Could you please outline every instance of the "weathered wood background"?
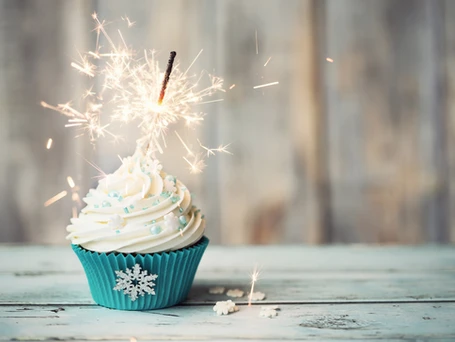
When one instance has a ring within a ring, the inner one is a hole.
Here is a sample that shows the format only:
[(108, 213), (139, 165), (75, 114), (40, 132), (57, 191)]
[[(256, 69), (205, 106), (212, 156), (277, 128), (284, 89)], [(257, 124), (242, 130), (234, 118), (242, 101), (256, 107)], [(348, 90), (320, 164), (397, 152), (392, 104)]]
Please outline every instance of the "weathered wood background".
[[(189, 136), (199, 135), (206, 144), (213, 146), (230, 142), (233, 156), (222, 155), (210, 159), (206, 171), (198, 176), (188, 174), (179, 142), (171, 140), (166, 155), (161, 158), (167, 170), (182, 179), (193, 190), (209, 221), (207, 234), (214, 242), (227, 244), (250, 243), (321, 243), (352, 242), (387, 243), (455, 242), (455, 139), (455, 2), (450, 0), (268, 0), (116, 1), (0, 0), (0, 241), (23, 241), (63, 243), (72, 204), (68, 197), (45, 209), (43, 202), (62, 190), (69, 190), (65, 177), (71, 175), (84, 193), (96, 183), (92, 177), (97, 173), (82, 157), (95, 162), (105, 171), (112, 171), (119, 165), (117, 154), (126, 155), (132, 152), (133, 144), (118, 144), (115, 154), (107, 141), (100, 141), (94, 150), (85, 138), (74, 139), (76, 132), (62, 128), (66, 119), (39, 106), (40, 101), (61, 103), (77, 97), (86, 86), (85, 81), (69, 65), (77, 50), (85, 51), (94, 45), (92, 11), (113, 22), (126, 14), (137, 23), (127, 34), (129, 43), (139, 48), (146, 47), (161, 51), (164, 64), (169, 50), (177, 50), (182, 65), (188, 65), (201, 49), (205, 50), (194, 67), (224, 76), (226, 87), (234, 83), (236, 87), (224, 94), (224, 102), (207, 105), (205, 125), (197, 132), (188, 132)], [(253, 85), (279, 80), (278, 86), (254, 90)], [(49, 137), (55, 141), (50, 151), (44, 148)]]

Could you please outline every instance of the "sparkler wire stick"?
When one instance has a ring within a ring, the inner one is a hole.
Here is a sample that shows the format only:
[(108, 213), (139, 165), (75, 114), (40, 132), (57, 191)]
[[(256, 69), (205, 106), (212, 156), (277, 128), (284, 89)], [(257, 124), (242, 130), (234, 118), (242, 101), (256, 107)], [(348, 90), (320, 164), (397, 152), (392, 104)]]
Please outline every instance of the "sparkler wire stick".
[(166, 89), (169, 81), (173, 66), (176, 55), (176, 51), (171, 51), (170, 53), (170, 57), (168, 61), (167, 67), (163, 81), (161, 90), (160, 95), (158, 100), (158, 104), (161, 105), (163, 101), (165, 94)]

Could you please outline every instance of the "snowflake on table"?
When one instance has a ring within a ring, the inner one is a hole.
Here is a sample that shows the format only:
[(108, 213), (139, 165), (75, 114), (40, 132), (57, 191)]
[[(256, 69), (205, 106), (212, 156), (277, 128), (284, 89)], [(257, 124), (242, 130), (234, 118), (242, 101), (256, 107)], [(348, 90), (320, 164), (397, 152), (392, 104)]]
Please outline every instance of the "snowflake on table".
[(270, 318), (276, 317), (278, 314), (278, 312), (276, 311), (280, 310), (278, 306), (263, 306), (260, 311), (259, 313), (259, 317), (263, 317)]
[(123, 291), (124, 295), (129, 295), (131, 301), (135, 301), (139, 296), (144, 296), (146, 293), (151, 295), (155, 295), (155, 290), (152, 288), (156, 285), (153, 281), (159, 276), (155, 274), (148, 274), (147, 270), (141, 270), (141, 266), (139, 264), (135, 264), (132, 268), (127, 268), (125, 272), (120, 270), (115, 272), (117, 279), (116, 278), (117, 285), (112, 289), (118, 291)]
[(265, 298), (265, 294), (261, 292), (257, 291), (259, 292), (252, 292), (254, 293), (250, 294), (251, 298), (251, 300), (256, 301), (264, 300)]
[(164, 223), (167, 229), (172, 230), (178, 230), (180, 224), (179, 220), (173, 212), (170, 212), (170, 213), (164, 216)]
[(227, 291), (226, 295), (229, 297), (233, 297), (238, 298), (243, 297), (244, 293), (245, 292), (239, 289), (231, 289)]
[(216, 286), (218, 287), (209, 288), (208, 292), (211, 294), (223, 294), (225, 290), (225, 288), (224, 287)]
[(225, 301), (218, 301), (214, 307), (213, 306), (213, 311), (215, 311), (219, 316), (222, 315), (227, 315), (230, 313), (236, 312), (240, 310), (239, 309), (234, 302), (231, 301), (233, 300), (229, 300)]

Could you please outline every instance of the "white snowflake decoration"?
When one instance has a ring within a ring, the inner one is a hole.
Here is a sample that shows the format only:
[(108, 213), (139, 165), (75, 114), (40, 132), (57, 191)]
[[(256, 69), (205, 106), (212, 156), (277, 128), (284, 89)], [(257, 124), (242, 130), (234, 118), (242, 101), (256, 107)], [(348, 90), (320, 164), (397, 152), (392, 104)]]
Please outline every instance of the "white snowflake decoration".
[(164, 216), (164, 223), (167, 229), (174, 230), (178, 230), (178, 229), (180, 226), (179, 220), (173, 212), (170, 212), (170, 213)]
[(162, 169), (162, 166), (158, 159), (154, 159), (150, 161), (152, 162), (147, 161), (145, 167), (149, 173), (150, 172), (153, 175), (158, 175)]
[(231, 301), (233, 300), (229, 300), (225, 301), (218, 301), (214, 307), (213, 306), (213, 311), (215, 311), (219, 316), (222, 315), (227, 315), (230, 313), (236, 312), (240, 310), (239, 309), (234, 302)]
[(150, 172), (155, 175), (159, 174), (163, 167), (158, 159), (153, 159), (153, 161), (147, 165)]
[(108, 220), (108, 226), (113, 230), (122, 228), (125, 224), (125, 220), (119, 215), (118, 214), (111, 216)]
[(177, 189), (176, 190), (175, 183), (172, 179), (166, 178), (164, 180), (164, 187), (165, 191), (175, 193)]
[(146, 293), (151, 295), (155, 295), (155, 290), (152, 288), (156, 285), (153, 281), (159, 276), (155, 274), (148, 274), (147, 270), (141, 270), (141, 266), (139, 264), (135, 264), (132, 268), (127, 268), (125, 272), (120, 270), (115, 272), (117, 279), (116, 278), (117, 285), (112, 289), (118, 291), (123, 291), (124, 294), (130, 297), (131, 301), (135, 301), (139, 296), (144, 296)]
[(270, 318), (276, 317), (278, 314), (279, 307), (277, 306), (263, 306), (260, 311), (259, 313), (259, 317), (263, 317)]
[(215, 287), (211, 288), (208, 290), (209, 294), (223, 294), (225, 290), (225, 288), (223, 287), (217, 286), (219, 287)]
[(251, 295), (251, 300), (256, 301), (264, 300), (265, 298), (265, 294), (261, 292), (257, 291), (259, 292), (253, 292)]
[(244, 291), (243, 291), (239, 289), (230, 289), (232, 290), (228, 290), (226, 294), (229, 297), (236, 297), (238, 298), (243, 296), (244, 295)]

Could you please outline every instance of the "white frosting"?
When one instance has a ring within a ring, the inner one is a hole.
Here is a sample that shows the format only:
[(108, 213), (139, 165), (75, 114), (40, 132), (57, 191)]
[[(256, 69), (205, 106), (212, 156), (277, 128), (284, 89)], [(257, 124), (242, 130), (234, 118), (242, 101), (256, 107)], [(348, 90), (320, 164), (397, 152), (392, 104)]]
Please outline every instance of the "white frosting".
[(83, 200), (88, 205), (81, 210), (78, 218), (71, 219), (71, 223), (67, 228), (71, 242), (92, 251), (101, 252), (107, 252), (114, 251), (126, 253), (151, 253), (175, 250), (189, 246), (198, 241), (204, 233), (205, 221), (199, 210), (192, 206), (191, 195), (181, 182), (161, 171), (161, 166), (158, 161), (147, 157), (142, 152), (136, 152), (133, 156), (123, 159), (122, 164), (118, 170), (102, 179), (96, 189), (91, 189)]

